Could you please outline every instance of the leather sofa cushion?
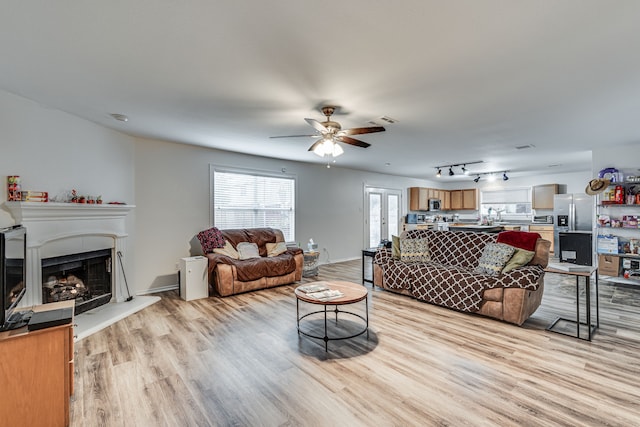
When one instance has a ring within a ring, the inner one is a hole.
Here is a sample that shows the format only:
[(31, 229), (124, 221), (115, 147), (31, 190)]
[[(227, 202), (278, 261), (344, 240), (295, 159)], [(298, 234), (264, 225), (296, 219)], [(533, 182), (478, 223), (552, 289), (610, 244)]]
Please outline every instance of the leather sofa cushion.
[(284, 254), (273, 257), (264, 257), (247, 259), (243, 260), (239, 259), (233, 259), (224, 255), (212, 254), (206, 255), (211, 259), (220, 264), (228, 264), (236, 267), (236, 271), (237, 279), (241, 281), (251, 281), (259, 279), (263, 277), (275, 277), (285, 275), (296, 270), (296, 264), (294, 254), (302, 252), (299, 248), (287, 250)]

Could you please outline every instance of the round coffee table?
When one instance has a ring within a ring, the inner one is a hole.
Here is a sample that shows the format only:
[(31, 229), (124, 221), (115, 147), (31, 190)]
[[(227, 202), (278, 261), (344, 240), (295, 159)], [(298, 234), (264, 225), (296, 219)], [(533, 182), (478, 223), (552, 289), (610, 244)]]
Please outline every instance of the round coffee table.
[[(366, 332), (368, 337), (368, 291), (364, 286), (346, 281), (325, 281), (321, 282), (313, 282), (299, 286), (295, 289), (297, 316), (297, 325), (298, 333), (312, 338), (325, 340), (325, 351), (328, 351), (328, 341), (335, 340), (341, 340), (353, 338)], [(364, 328), (356, 333), (348, 336), (329, 336), (327, 325), (327, 306), (334, 306), (334, 310), (337, 324), (338, 318), (338, 313), (341, 313), (357, 317), (364, 321)], [(315, 285), (316, 284), (322, 284), (326, 285), (332, 290), (337, 290), (343, 293), (341, 297), (325, 301), (310, 297), (300, 289), (303, 286)], [(315, 335), (300, 329), (300, 321), (310, 316), (319, 313), (324, 313), (324, 336)], [(338, 307), (359, 302), (365, 300), (365, 316), (359, 314), (339, 309)], [(299, 303), (301, 301), (312, 304), (323, 306), (323, 309), (311, 312), (300, 316)]]

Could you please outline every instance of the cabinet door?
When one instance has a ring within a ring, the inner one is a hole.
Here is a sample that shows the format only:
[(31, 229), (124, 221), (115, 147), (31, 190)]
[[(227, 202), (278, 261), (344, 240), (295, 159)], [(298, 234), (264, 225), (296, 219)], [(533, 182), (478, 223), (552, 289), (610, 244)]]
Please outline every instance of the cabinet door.
[(535, 209), (554, 209), (554, 195), (558, 193), (558, 184), (548, 184), (546, 185), (538, 185), (533, 187), (532, 194), (532, 207)]
[(419, 200), (420, 188), (418, 187), (410, 187), (409, 190), (409, 209), (410, 211), (414, 211), (419, 210)]
[(442, 209), (444, 210), (448, 210), (452, 209), (451, 206), (451, 192), (446, 190), (441, 190), (442, 202)]
[(420, 187), (411, 187), (409, 196), (410, 198), (409, 209), (412, 211), (428, 210), (429, 189)]
[(463, 209), (477, 210), (477, 189), (466, 189), (462, 191), (462, 205)]
[(529, 232), (535, 232), (539, 233), (541, 237), (551, 243), (550, 249), (550, 253), (553, 254), (554, 252), (554, 235), (553, 226), (552, 226), (529, 225)]
[(452, 210), (459, 210), (463, 208), (463, 194), (462, 190), (454, 190), (450, 191), (450, 205)]

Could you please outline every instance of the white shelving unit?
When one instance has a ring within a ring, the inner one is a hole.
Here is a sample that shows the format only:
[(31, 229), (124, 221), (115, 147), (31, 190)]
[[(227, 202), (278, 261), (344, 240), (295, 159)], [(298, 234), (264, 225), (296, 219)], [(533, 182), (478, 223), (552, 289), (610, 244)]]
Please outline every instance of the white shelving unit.
[[(609, 275), (600, 271), (600, 275), (611, 281), (640, 286), (640, 268), (635, 268), (640, 261), (640, 247), (640, 231), (637, 220), (640, 216), (640, 203), (627, 204), (627, 195), (640, 193), (640, 182), (631, 182), (627, 181), (622, 183), (612, 183), (606, 191), (598, 195), (596, 208), (597, 218), (597, 236), (612, 236), (618, 238), (622, 247), (618, 253), (602, 253), (602, 248), (600, 242), (596, 241), (598, 255), (605, 255), (619, 258), (618, 275)], [(615, 203), (609, 200), (608, 193), (618, 185), (622, 185), (625, 195), (624, 199), (625, 203)], [(630, 272), (630, 276), (638, 279), (624, 277), (625, 271)], [(626, 264), (633, 264), (626, 268), (622, 267), (626, 260)]]

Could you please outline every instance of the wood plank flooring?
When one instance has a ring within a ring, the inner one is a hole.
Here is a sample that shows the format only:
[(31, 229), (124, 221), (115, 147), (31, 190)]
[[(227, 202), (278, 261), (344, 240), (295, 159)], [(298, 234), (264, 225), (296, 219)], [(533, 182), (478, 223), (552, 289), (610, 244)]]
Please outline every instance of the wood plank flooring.
[[(590, 343), (544, 330), (558, 316), (573, 317), (575, 312), (575, 279), (547, 273), (543, 306), (521, 327), (422, 303), (375, 288), (369, 295), (370, 333), (349, 340), (329, 342), (329, 352), (325, 352), (323, 342), (298, 335), (296, 328), (296, 302), (291, 285), (230, 297), (183, 302), (174, 291), (163, 293), (161, 301), (77, 343), (75, 396), (71, 408), (72, 426), (508, 426), (640, 426), (640, 290), (600, 282), (600, 328)], [(320, 266), (320, 276), (302, 281), (339, 279), (361, 283), (360, 260)], [(358, 328), (357, 319), (340, 318), (339, 326)], [(363, 302), (348, 308), (363, 315)], [(319, 321), (314, 318), (302, 326), (317, 328)], [(300, 305), (301, 310), (316, 308)]]

